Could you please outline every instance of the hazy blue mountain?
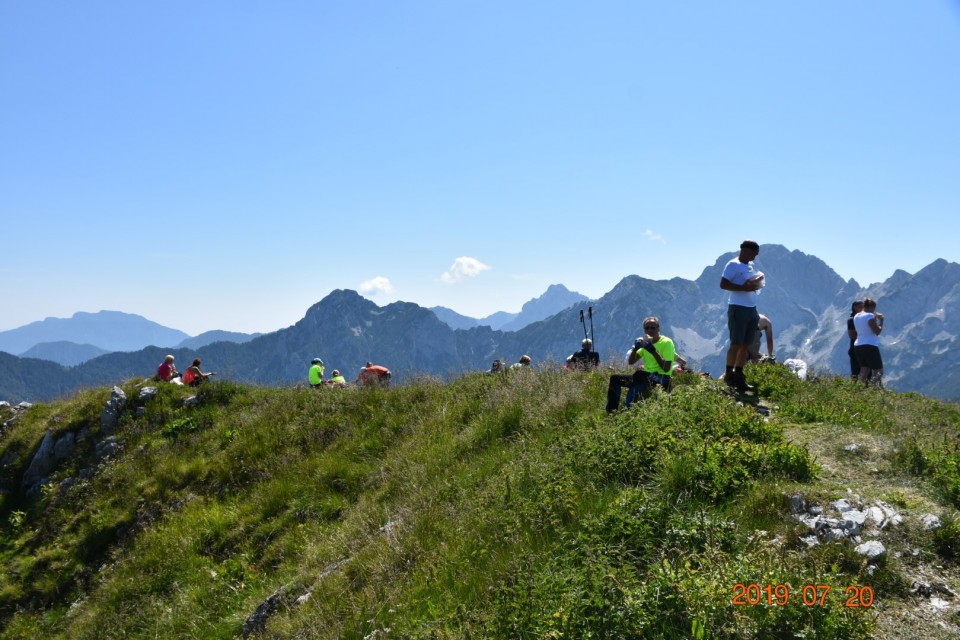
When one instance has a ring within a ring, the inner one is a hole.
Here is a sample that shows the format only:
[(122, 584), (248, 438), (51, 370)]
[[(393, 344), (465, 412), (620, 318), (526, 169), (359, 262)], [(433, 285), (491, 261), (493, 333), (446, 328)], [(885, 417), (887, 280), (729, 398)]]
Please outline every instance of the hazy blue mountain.
[(200, 334), (194, 337), (188, 338), (176, 345), (178, 348), (191, 349), (199, 348), (215, 342), (219, 342), (223, 341), (241, 344), (249, 341), (264, 334), (258, 333), (249, 334), (243, 333), (218, 330), (212, 330)]
[(67, 366), (73, 366), (109, 352), (96, 346), (87, 344), (78, 344), (67, 341), (57, 341), (37, 344), (21, 354), (20, 357), (48, 360)]
[[(243, 343), (218, 342), (194, 349), (149, 348), (133, 353), (109, 353), (72, 368), (43, 366), (38, 360), (0, 359), (0, 400), (45, 400), (75, 388), (114, 383), (135, 376), (151, 376), (167, 350), (176, 356), (178, 363), (201, 356), (205, 369), (239, 381), (270, 385), (302, 384), (312, 357), (322, 357), (329, 372), (336, 367), (351, 381), (367, 360), (390, 367), (398, 382), (415, 375), (450, 375), (469, 370), (486, 370), (496, 357), (513, 363), (526, 353), (538, 364), (548, 361), (560, 363), (578, 347), (583, 335), (578, 304), (515, 331), (497, 331), (485, 325), (455, 330), (440, 320), (434, 311), (401, 301), (381, 307), (352, 291), (336, 290), (311, 307), (297, 324)], [(759, 309), (773, 320), (777, 359), (802, 358), (813, 371), (848, 374), (846, 324), (851, 301), (867, 294), (877, 297), (887, 320), (881, 343), (889, 386), (900, 391), (916, 391), (949, 400), (960, 400), (960, 363), (953, 355), (960, 330), (960, 265), (938, 260), (915, 274), (898, 271), (886, 281), (863, 288), (853, 280), (845, 281), (818, 258), (777, 245), (763, 245), (758, 267), (767, 274), (767, 285), (760, 294)], [(596, 347), (608, 365), (620, 370), (626, 351), (640, 333), (644, 316), (659, 315), (664, 332), (694, 367), (716, 376), (722, 373), (727, 340), (726, 319), (727, 293), (718, 288), (724, 264), (736, 254), (722, 256), (696, 279), (651, 280), (636, 274), (626, 277), (600, 299), (592, 302)]]
[(38, 344), (64, 341), (95, 346), (107, 351), (134, 351), (150, 345), (167, 346), (178, 344), (190, 336), (184, 332), (168, 328), (134, 314), (105, 310), (94, 313), (77, 312), (70, 318), (48, 318), (13, 329), (0, 332), (0, 351), (16, 354), (21, 354)]
[(582, 303), (588, 300), (586, 296), (569, 290), (561, 284), (549, 285), (547, 290), (539, 297), (529, 301), (523, 305), (519, 314), (513, 319), (498, 327), (493, 325), (490, 327), (506, 331), (515, 331), (523, 328), (533, 323), (547, 318), (569, 308), (574, 305)]
[(495, 330), (500, 330), (506, 325), (518, 319), (520, 314), (502, 311), (499, 311), (478, 320), (478, 326), (485, 326)]
[(466, 329), (483, 326), (495, 329), (499, 329), (517, 319), (520, 314), (502, 311), (499, 311), (482, 318), (474, 318), (460, 314), (454, 310), (440, 306), (430, 308), (440, 320), (453, 329)]
[(467, 329), (480, 326), (486, 326), (496, 330), (509, 331), (516, 331), (564, 310), (575, 304), (589, 300), (586, 296), (569, 290), (561, 284), (550, 285), (542, 295), (525, 303), (518, 314), (500, 311), (483, 318), (477, 319), (465, 316), (445, 307), (434, 307), (430, 308), (442, 322), (455, 329)]
[(453, 329), (467, 329), (479, 326), (479, 320), (471, 317), (460, 314), (453, 310), (442, 306), (437, 306), (429, 308), (439, 319)]

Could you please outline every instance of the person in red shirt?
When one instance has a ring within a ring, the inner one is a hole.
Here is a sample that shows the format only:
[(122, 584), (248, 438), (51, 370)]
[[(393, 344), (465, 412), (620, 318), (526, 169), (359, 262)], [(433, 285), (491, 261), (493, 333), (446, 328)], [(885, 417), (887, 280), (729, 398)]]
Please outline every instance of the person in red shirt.
[(181, 379), (185, 385), (197, 386), (207, 379), (210, 376), (216, 375), (215, 371), (207, 373), (201, 371), (200, 367), (201, 363), (201, 359), (195, 359), (192, 364), (183, 374)]
[(373, 386), (388, 387), (392, 376), (391, 372), (383, 366), (375, 365), (371, 362), (367, 362), (365, 367), (362, 368), (357, 379), (357, 384), (364, 386)]
[(174, 362), (174, 355), (167, 355), (162, 363), (157, 367), (157, 376), (159, 380), (169, 382), (175, 378), (182, 376), (176, 369)]

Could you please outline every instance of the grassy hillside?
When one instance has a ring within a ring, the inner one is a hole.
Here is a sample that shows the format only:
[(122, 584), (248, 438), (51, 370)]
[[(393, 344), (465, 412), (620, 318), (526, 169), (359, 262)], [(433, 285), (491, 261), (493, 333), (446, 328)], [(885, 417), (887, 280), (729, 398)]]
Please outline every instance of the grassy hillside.
[[(716, 381), (690, 377), (644, 404), (608, 417), (603, 411), (606, 375), (523, 370), (502, 376), (472, 375), (448, 384), (427, 378), (393, 389), (266, 389), (215, 381), (200, 390), (195, 402), (183, 403), (193, 390), (164, 384), (156, 397), (140, 402), (135, 381), (123, 386), (128, 398), (117, 431), (118, 453), (98, 461), (99, 423), (110, 389), (89, 390), (62, 402), (36, 405), (3, 426), (0, 443), (0, 638), (578, 638), (783, 638), (956, 637), (960, 624), (957, 606), (960, 490), (957, 407), (914, 396), (867, 390), (842, 379), (798, 380), (780, 366), (751, 369), (762, 400), (737, 401)], [(881, 561), (870, 564), (844, 539), (809, 547), (800, 539), (810, 534), (791, 513), (791, 495), (822, 504), (857, 493), (892, 504), (905, 516), (903, 524), (877, 534), (889, 550)], [(19, 482), (47, 432), (77, 435), (77, 447), (29, 498)], [(771, 587), (757, 604), (733, 604), (737, 584)], [(926, 613), (931, 597), (912, 583), (925, 576), (945, 607)], [(918, 516), (929, 511), (941, 516), (942, 527), (926, 531)], [(11, 420), (11, 410), (0, 408), (0, 422)]]

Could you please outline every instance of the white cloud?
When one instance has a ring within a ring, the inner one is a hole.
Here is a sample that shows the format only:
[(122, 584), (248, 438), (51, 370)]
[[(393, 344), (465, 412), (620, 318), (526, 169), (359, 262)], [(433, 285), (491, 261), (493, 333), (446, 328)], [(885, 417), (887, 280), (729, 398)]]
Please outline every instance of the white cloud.
[(650, 241), (656, 241), (661, 243), (665, 245), (667, 242), (663, 237), (663, 236), (657, 233), (650, 229), (646, 229), (645, 234)]
[(385, 294), (393, 292), (393, 287), (389, 279), (381, 276), (377, 276), (360, 284), (358, 289), (360, 293)]
[(474, 258), (463, 256), (456, 259), (451, 267), (440, 276), (440, 280), (447, 284), (454, 284), (466, 277), (475, 277), (484, 271), (492, 269), (491, 267)]

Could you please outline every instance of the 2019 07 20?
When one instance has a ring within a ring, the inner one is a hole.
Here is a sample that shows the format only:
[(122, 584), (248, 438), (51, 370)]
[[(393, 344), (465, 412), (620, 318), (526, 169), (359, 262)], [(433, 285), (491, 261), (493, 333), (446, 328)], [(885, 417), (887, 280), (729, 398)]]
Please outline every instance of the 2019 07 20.
[(872, 607), (875, 599), (873, 589), (866, 585), (853, 585), (842, 587), (820, 584), (808, 584), (796, 589), (787, 584), (770, 584), (762, 585), (754, 583), (745, 584), (739, 583), (733, 586), (733, 594), (732, 604), (736, 606), (754, 606), (758, 605), (783, 606), (793, 603), (800, 603), (806, 606), (823, 606), (829, 603), (827, 596), (834, 589), (842, 589), (843, 597), (839, 603), (850, 608), (867, 608)]

